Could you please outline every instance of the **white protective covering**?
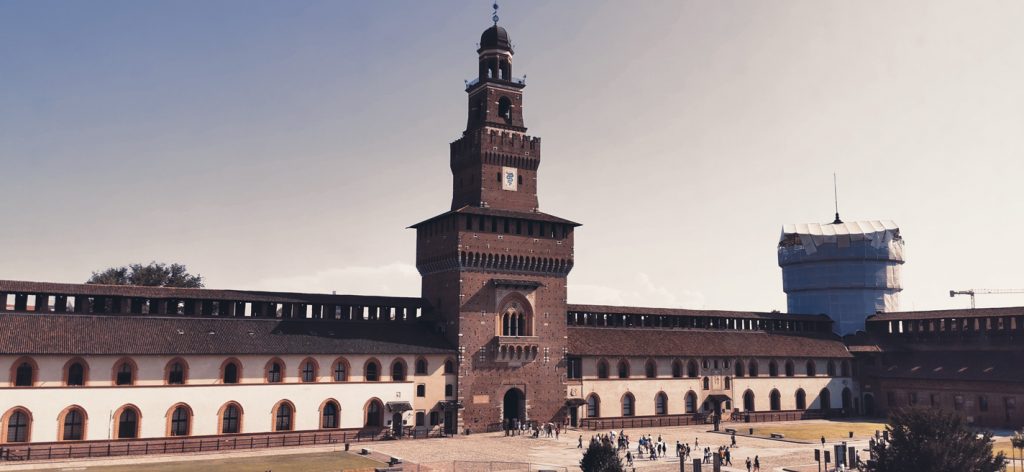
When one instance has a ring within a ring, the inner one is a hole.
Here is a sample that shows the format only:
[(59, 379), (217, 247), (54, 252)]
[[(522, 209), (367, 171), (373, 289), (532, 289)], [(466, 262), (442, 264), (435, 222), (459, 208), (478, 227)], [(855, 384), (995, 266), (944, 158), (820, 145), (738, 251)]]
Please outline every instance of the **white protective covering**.
[(788, 224), (784, 225), (780, 238), (780, 242), (792, 234), (799, 237), (802, 246), (808, 256), (817, 252), (817, 247), (823, 244), (838, 244), (843, 247), (853, 241), (870, 240), (872, 247), (880, 249), (887, 246), (898, 259), (902, 259), (902, 244), (893, 244), (894, 240), (899, 243), (898, 234), (899, 228), (892, 220), (871, 220), (869, 221), (858, 221), (835, 224), (820, 224), (816, 223)]

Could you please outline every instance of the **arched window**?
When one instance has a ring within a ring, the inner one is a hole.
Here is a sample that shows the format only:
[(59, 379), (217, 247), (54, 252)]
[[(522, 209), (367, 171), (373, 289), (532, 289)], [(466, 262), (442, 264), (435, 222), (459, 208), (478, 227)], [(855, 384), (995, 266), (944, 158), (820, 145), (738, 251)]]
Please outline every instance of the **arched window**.
[(380, 368), (379, 364), (376, 360), (372, 359), (365, 364), (364, 371), (364, 381), (370, 381), (375, 382), (380, 380), (380, 373), (379, 375)]
[(724, 378), (724, 388), (727, 389), (731, 389), (731, 378), (727, 376), (725, 377)]
[(657, 367), (656, 362), (652, 359), (648, 359), (645, 365), (645, 374), (646, 378), (657, 378)]
[(773, 389), (770, 393), (770, 411), (777, 411), (781, 410), (781, 397), (779, 392), (777, 389)]
[(834, 361), (830, 360), (827, 363), (827, 375), (830, 377), (835, 377), (837, 372), (836, 371), (836, 365)]
[(744, 363), (741, 361), (736, 361), (734, 364), (734, 373), (735, 377), (742, 377), (745, 375), (744, 368)]
[(165, 380), (168, 385), (181, 385), (186, 383), (187, 375), (187, 364), (183, 359), (177, 358), (169, 361), (165, 368)]
[(24, 408), (16, 407), (8, 411), (3, 418), (3, 428), (2, 432), (3, 436), (0, 440), (3, 443), (18, 443), (29, 442), (30, 438), (32, 418), (30, 412)]
[(301, 363), (300, 374), (301, 381), (305, 383), (316, 382), (318, 375), (318, 365), (314, 358), (307, 358)]
[(415, 414), (415, 426), (417, 427), (421, 427), (425, 426), (425, 418), (426, 420), (425, 412), (421, 411), (417, 411)]
[(687, 377), (694, 378), (698, 377), (698, 366), (695, 360), (689, 360), (687, 366)]
[(449, 359), (447, 359), (444, 363), (444, 373), (447, 374), (454, 374), (456, 373), (455, 364), (453, 360)]
[(772, 377), (778, 377), (778, 366), (777, 361), (773, 360), (769, 362), (769, 376)]
[(596, 394), (592, 394), (587, 397), (587, 418), (596, 418), (600, 416), (600, 399)]
[(659, 392), (655, 398), (655, 415), (666, 415), (668, 408), (668, 400), (667, 395), (663, 392)]
[(279, 383), (283, 382), (284, 368), (284, 362), (276, 358), (269, 361), (266, 366), (266, 383)]
[(391, 364), (391, 377), (392, 381), (400, 382), (406, 380), (406, 367), (404, 361), (397, 359)]
[(792, 360), (787, 360), (785, 364), (785, 376), (788, 377), (794, 377), (795, 375), (795, 366)]
[(849, 361), (844, 360), (841, 364), (841, 376), (844, 377), (848, 377), (851, 375), (850, 372), (850, 365)]
[(685, 409), (686, 413), (696, 413), (697, 395), (692, 391), (688, 391), (684, 398), (685, 398)]
[(191, 429), (191, 423), (192, 411), (187, 405), (179, 404), (172, 408), (169, 420), (168, 432), (168, 436), (186, 436), (190, 435)]
[(754, 377), (759, 376), (759, 368), (758, 370), (759, 365), (758, 361), (755, 359), (749, 362), (748, 368), (748, 372), (749, 376)]
[(510, 99), (506, 97), (501, 97), (498, 102), (498, 113), (500, 117), (506, 120), (511, 120), (511, 112), (512, 104)]
[(597, 364), (597, 376), (601, 379), (605, 379), (609, 378), (609, 368), (608, 363), (605, 359), (600, 359)]
[(509, 302), (502, 312), (500, 320), (501, 324), (501, 336), (532, 336), (532, 318), (529, 313), (520, 302), (516, 301)]
[(221, 368), (221, 379), (224, 384), (236, 384), (240, 382), (241, 374), (241, 364), (236, 358), (231, 358), (223, 361)]
[(702, 384), (703, 390), (710, 390), (710, 382), (709, 377), (704, 377), (702, 381)]
[(331, 400), (326, 401), (321, 409), (321, 429), (335, 429), (339, 427), (339, 416), (340, 408), (337, 402)]
[(622, 416), (635, 416), (635, 411), (634, 407), (635, 403), (635, 399), (631, 393), (626, 393), (622, 398), (621, 406), (622, 410)]
[(121, 386), (130, 385), (134, 385), (136, 374), (136, 365), (131, 359), (125, 358), (115, 363), (113, 371), (114, 375), (115, 385)]
[(826, 410), (831, 409), (831, 395), (830, 391), (827, 387), (822, 389), (819, 395), (820, 401), (820, 410)]
[(416, 375), (427, 375), (428, 371), (428, 364), (425, 358), (418, 358), (415, 363), (415, 371)]
[(681, 361), (677, 359), (673, 361), (672, 366), (672, 378), (679, 378), (683, 377), (683, 366)]
[(806, 410), (806, 395), (803, 389), (798, 389), (795, 394), (796, 404), (796, 409), (801, 410)]
[(756, 411), (755, 404), (755, 396), (753, 392), (749, 389), (744, 392), (743, 398), (743, 405), (744, 411), (749, 412)]
[(816, 376), (816, 365), (814, 361), (809, 359), (806, 363), (806, 374), (808, 377), (812, 377)]
[(87, 416), (84, 410), (77, 406), (73, 406), (66, 409), (62, 414), (59, 421), (60, 430), (58, 438), (63, 441), (71, 441), (84, 440), (86, 436)]
[(125, 405), (118, 410), (115, 414), (116, 422), (114, 436), (118, 439), (129, 439), (138, 438), (140, 414), (137, 408), (132, 405)]
[(86, 384), (88, 373), (88, 365), (82, 358), (74, 358), (65, 363), (64, 376), (65, 385), (70, 386), (83, 386)]
[(242, 420), (243, 412), (241, 406), (234, 402), (230, 402), (221, 407), (220, 414), (220, 434), (236, 434), (241, 432)]
[(618, 378), (623, 379), (629, 378), (630, 374), (629, 370), (629, 362), (625, 359), (621, 359), (618, 364)]
[(274, 427), (273, 431), (291, 431), (293, 428), (293, 418), (294, 408), (290, 401), (285, 400), (279, 401), (274, 411)]
[(333, 372), (333, 378), (334, 382), (344, 382), (348, 381), (348, 376), (349, 366), (347, 360), (344, 358), (338, 358), (334, 363), (332, 368)]
[(374, 398), (368, 402), (365, 410), (366, 416), (365, 427), (381, 427), (383, 424), (383, 406), (378, 399)]
[(33, 386), (36, 380), (37, 372), (37, 368), (34, 360), (27, 358), (20, 358), (14, 362), (13, 383), (13, 385), (19, 387), (29, 387)]

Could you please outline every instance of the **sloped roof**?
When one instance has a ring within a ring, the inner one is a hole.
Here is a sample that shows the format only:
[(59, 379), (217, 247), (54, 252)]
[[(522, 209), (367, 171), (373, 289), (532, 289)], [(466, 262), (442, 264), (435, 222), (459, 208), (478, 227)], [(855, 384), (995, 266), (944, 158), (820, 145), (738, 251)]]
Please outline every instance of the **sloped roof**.
[(774, 312), (761, 312), (714, 310), (705, 310), (624, 306), (599, 305), (571, 304), (567, 306), (567, 312), (579, 312), (609, 314), (667, 315), (672, 316), (705, 317), (732, 318), (762, 319), (800, 321), (822, 321), (827, 322), (832, 320), (828, 316), (821, 314), (812, 315), (808, 314), (794, 314)]
[(996, 308), (982, 308), (972, 309), (966, 308), (960, 309), (917, 311), (889, 312), (875, 314), (868, 317), (867, 322), (875, 321), (876, 322), (898, 320), (935, 319), (946, 318), (972, 318), (989, 317), (1020, 316), (1024, 315), (1024, 307), (1000, 307)]
[(869, 367), (866, 373), (886, 378), (936, 380), (999, 381), (1024, 382), (1024, 369), (1020, 369), (1024, 362), (1024, 352), (1017, 350), (991, 352), (981, 351), (911, 352), (886, 354), (881, 367)]
[(575, 222), (538, 211), (532, 212), (522, 212), (492, 208), (468, 206), (468, 205), (455, 210), (449, 211), (412, 225), (410, 228), (415, 228), (439, 218), (453, 214), (467, 214), (489, 216), (504, 218), (514, 218), (570, 225), (576, 227), (582, 225)]
[(410, 354), (451, 353), (454, 349), (439, 335), (417, 323), (395, 322), (342, 322), (317, 320), (162, 317), (139, 315), (73, 315), (0, 313), (0, 354), (62, 354), (77, 355), (212, 354), (231, 355), (254, 354)]
[(568, 345), (570, 354), (598, 356), (720, 356), (747, 357), (825, 357), (848, 358), (852, 356), (837, 337), (817, 337), (753, 331), (639, 328), (602, 328), (569, 326), (568, 331)]

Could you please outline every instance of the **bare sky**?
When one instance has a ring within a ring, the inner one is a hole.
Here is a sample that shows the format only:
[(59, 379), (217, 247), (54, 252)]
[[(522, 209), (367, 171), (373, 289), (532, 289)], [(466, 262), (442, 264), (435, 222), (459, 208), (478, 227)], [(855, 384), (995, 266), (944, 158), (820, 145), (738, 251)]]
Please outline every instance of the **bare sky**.
[[(501, 20), (517, 46), (513, 74), (528, 74), (524, 112), (530, 132), (545, 139), (539, 183), (542, 210), (585, 224), (576, 232), (576, 266), (569, 280), (570, 302), (765, 310), (786, 309), (775, 247), (782, 223), (831, 221), (833, 172), (838, 173), (843, 219), (894, 219), (906, 240), (903, 309), (966, 307), (968, 300), (948, 298), (950, 288), (1024, 288), (1024, 199), (1021, 182), (1024, 172), (1024, 1), (803, 1), (502, 2)], [(451, 202), (448, 145), (465, 127), (464, 81), (476, 73), (475, 43), (489, 23), (489, 2), (135, 1), (56, 2), (27, 0), (0, 4), (0, 279), (82, 282), (99, 267), (151, 260), (185, 263), (215, 287), (417, 296), (420, 282), (414, 267), (414, 233), (405, 227), (446, 210)], [(1024, 295), (979, 297), (979, 306), (1024, 305)]]

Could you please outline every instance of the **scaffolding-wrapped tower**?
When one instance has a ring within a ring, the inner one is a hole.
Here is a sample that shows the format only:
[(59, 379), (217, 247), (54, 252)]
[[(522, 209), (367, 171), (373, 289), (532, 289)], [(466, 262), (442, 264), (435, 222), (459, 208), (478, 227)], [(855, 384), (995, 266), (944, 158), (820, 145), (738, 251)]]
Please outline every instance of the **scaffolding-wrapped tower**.
[(899, 294), (902, 290), (899, 267), (904, 263), (903, 243), (898, 226), (890, 220), (824, 224), (784, 224), (778, 247), (778, 261), (783, 273), (783, 288), (787, 296), (787, 309), (789, 313), (812, 314), (825, 313), (833, 319), (838, 333), (844, 335), (864, 329), (865, 317), (880, 312), (898, 311), (899, 307)]

